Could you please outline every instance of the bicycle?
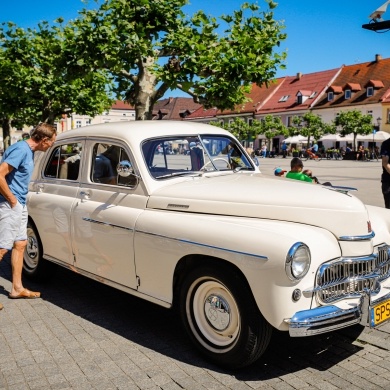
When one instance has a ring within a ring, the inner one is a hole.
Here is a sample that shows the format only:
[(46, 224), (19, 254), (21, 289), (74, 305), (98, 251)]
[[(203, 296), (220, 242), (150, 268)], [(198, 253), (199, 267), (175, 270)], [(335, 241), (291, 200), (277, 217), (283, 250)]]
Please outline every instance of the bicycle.
[(306, 161), (310, 159), (310, 160), (314, 160), (317, 161), (317, 162), (322, 160), (322, 155), (319, 153), (314, 153), (308, 150), (304, 153), (303, 159), (304, 157)]

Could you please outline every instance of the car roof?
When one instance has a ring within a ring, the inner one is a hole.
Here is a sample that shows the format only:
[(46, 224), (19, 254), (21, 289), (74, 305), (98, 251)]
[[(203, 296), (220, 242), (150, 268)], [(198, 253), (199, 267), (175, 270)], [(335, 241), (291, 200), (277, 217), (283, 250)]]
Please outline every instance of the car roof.
[(162, 136), (180, 135), (209, 134), (232, 135), (225, 130), (218, 127), (200, 123), (177, 121), (150, 121), (132, 121), (108, 123), (87, 126), (69, 130), (58, 135), (57, 139), (58, 141), (69, 138), (78, 137), (91, 137), (102, 136), (119, 139), (126, 139), (134, 144), (138, 144), (146, 139)]

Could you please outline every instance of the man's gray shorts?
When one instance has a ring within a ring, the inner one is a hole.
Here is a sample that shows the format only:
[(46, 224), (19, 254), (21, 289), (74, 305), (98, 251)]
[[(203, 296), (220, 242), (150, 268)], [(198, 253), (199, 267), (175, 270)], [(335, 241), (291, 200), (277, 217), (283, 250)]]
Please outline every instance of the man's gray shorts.
[(18, 202), (16, 206), (12, 209), (9, 203), (5, 201), (6, 202), (0, 202), (0, 247), (9, 250), (13, 249), (14, 242), (19, 241), (23, 241), (27, 239), (27, 224), (28, 214), (26, 205), (22, 205)]

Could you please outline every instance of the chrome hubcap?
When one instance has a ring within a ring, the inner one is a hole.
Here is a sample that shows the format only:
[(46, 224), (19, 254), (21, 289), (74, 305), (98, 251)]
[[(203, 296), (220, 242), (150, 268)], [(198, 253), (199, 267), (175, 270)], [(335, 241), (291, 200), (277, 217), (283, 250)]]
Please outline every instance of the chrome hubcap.
[(208, 296), (204, 304), (204, 313), (207, 320), (210, 325), (215, 329), (219, 331), (223, 331), (227, 329), (231, 321), (230, 316), (230, 308), (228, 303), (222, 297), (218, 295), (213, 294)]
[(35, 259), (37, 257), (38, 251), (38, 246), (36, 241), (34, 237), (29, 237), (26, 249), (28, 255), (31, 259)]

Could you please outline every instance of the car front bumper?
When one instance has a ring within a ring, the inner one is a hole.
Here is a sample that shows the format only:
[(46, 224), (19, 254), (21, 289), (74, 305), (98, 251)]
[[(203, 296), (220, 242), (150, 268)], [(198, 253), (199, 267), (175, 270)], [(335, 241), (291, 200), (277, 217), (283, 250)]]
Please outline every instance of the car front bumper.
[(296, 312), (291, 318), (285, 320), (289, 326), (289, 333), (291, 337), (304, 337), (328, 332), (350, 326), (359, 323), (364, 326), (375, 327), (373, 308), (377, 306), (389, 300), (390, 300), (390, 293), (389, 293), (374, 301), (371, 298), (371, 292), (367, 289), (361, 296), (359, 304), (352, 308), (346, 309), (342, 309), (334, 305), (321, 306), (313, 309)]

